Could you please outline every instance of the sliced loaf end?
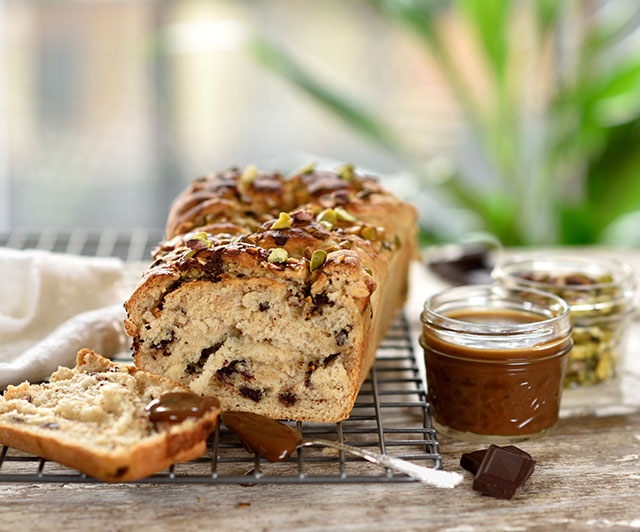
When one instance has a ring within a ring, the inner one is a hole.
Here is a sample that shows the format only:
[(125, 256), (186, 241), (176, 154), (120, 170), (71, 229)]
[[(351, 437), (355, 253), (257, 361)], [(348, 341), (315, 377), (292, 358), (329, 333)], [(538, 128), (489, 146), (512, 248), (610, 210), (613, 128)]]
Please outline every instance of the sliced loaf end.
[(61, 367), (51, 375), (49, 382), (33, 385), (26, 382), (16, 386), (9, 386), (0, 399), (0, 443), (49, 459), (79, 470), (98, 479), (113, 482), (129, 481), (145, 477), (176, 462), (190, 460), (202, 455), (206, 448), (206, 439), (216, 426), (219, 409), (207, 411), (201, 418), (189, 418), (179, 423), (151, 422), (145, 411), (147, 403), (167, 393), (187, 391), (182, 385), (170, 379), (149, 373), (125, 364), (116, 364), (85, 348), (78, 353), (76, 367), (72, 369)]

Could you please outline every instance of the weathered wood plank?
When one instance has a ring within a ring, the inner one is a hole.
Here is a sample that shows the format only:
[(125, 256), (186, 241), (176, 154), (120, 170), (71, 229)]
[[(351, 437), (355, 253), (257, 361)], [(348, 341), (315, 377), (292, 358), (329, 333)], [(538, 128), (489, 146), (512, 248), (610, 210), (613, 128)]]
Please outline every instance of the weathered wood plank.
[[(622, 416), (573, 418), (561, 420), (553, 434), (545, 438), (520, 444), (537, 460), (536, 471), (524, 488), (510, 501), (492, 499), (472, 491), (470, 474), (466, 473), (465, 483), (454, 490), (438, 490), (417, 485), (337, 485), (201, 486), (76, 484), (60, 485), (0, 485), (0, 530), (42, 530), (46, 526), (49, 532), (72, 529), (99, 530), (108, 522), (110, 530), (160, 530), (201, 528), (227, 530), (298, 530), (309, 531), (335, 529), (352, 531), (369, 530), (447, 530), (452, 531), (529, 530), (640, 529), (640, 413)], [(478, 447), (448, 439), (441, 442), (446, 469), (459, 470), (458, 461), (461, 453)]]

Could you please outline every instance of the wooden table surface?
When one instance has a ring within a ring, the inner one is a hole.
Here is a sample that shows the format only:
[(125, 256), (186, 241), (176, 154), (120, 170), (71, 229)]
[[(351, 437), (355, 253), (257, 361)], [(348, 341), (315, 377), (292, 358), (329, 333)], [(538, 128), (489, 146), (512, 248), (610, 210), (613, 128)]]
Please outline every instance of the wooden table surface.
[[(543, 530), (640, 530), (640, 401), (635, 400), (640, 392), (640, 380), (632, 365), (624, 368), (624, 377), (608, 385), (564, 394), (562, 417), (552, 433), (541, 439), (518, 444), (537, 461), (534, 474), (512, 500), (500, 500), (481, 495), (471, 489), (472, 476), (465, 471), (463, 484), (452, 490), (436, 489), (413, 483), (398, 484), (304, 485), (214, 485), (0, 484), (0, 531), (23, 532), (36, 529), (51, 532), (75, 530), (143, 531), (164, 530), (223, 530), (272, 531), (295, 530), (313, 531), (328, 530), (369, 531), (375, 530), (512, 531)], [(459, 471), (460, 454), (480, 446), (439, 437), (445, 470)], [(640, 325), (635, 321), (630, 353), (640, 356)], [(640, 264), (640, 253), (628, 257)]]
[[(246, 487), (231, 485), (109, 485), (105, 484), (23, 485), (0, 484), (0, 531), (48, 530), (107, 530), (114, 531), (143, 530), (237, 530), (260, 531), (302, 530), (306, 531), (331, 530), (367, 531), (378, 530), (508, 531), (609, 529), (614, 530), (640, 530), (640, 411), (625, 415), (574, 417), (561, 420), (552, 435), (519, 445), (538, 461), (534, 474), (512, 500), (500, 500), (481, 495), (471, 489), (472, 476), (466, 472), (463, 484), (452, 490), (435, 489), (417, 484), (355, 485), (273, 485)], [(458, 464), (461, 453), (477, 447), (441, 438), (444, 468), (448, 470), (462, 471)]]

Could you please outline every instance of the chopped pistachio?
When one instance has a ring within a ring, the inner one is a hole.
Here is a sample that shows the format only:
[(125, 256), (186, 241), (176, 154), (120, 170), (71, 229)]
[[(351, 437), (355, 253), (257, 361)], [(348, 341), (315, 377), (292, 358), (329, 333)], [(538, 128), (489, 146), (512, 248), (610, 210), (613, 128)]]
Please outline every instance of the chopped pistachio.
[(354, 176), (354, 165), (347, 163), (339, 166), (336, 170), (336, 174), (342, 179), (348, 181), (352, 181)]
[(270, 253), (268, 259), (268, 263), (281, 263), (285, 262), (288, 258), (288, 252), (283, 248), (273, 248)]
[(293, 175), (301, 175), (312, 172), (315, 168), (316, 163), (317, 162), (313, 161), (301, 167), (294, 172)]
[(591, 358), (597, 355), (597, 344), (589, 342), (587, 343), (579, 344), (575, 344), (571, 352), (571, 358), (574, 360), (582, 360)]
[(206, 244), (207, 248), (211, 247), (213, 243), (208, 239), (208, 236), (206, 232), (202, 231), (198, 233), (197, 233), (189, 238), (189, 240), (195, 240), (200, 241)]
[(363, 238), (367, 240), (374, 241), (378, 239), (378, 233), (375, 227), (371, 226), (364, 226), (360, 232), (360, 234)]
[(311, 258), (309, 267), (311, 272), (313, 272), (317, 270), (323, 266), (326, 260), (327, 252), (321, 249), (319, 249), (314, 251)]
[(538, 283), (538, 287), (562, 297), (569, 304), (572, 326), (573, 347), (568, 356), (564, 383), (564, 387), (594, 384), (614, 375), (622, 343), (628, 309), (628, 303), (620, 298), (619, 289), (614, 282), (614, 276), (606, 272), (599, 274), (581, 271), (561, 271), (557, 272), (534, 269), (518, 273), (517, 276), (529, 282)]
[(370, 275), (372, 276), (372, 270), (370, 268), (366, 267), (364, 267), (365, 272), (366, 272)]
[(337, 219), (337, 217), (336, 213), (333, 209), (329, 208), (324, 210), (323, 210), (316, 218), (318, 222), (322, 222), (325, 221), (331, 223), (332, 225), (336, 223)]
[(278, 220), (271, 225), (271, 229), (283, 229), (291, 227), (292, 223), (291, 217), (288, 213), (284, 212), (280, 212)]
[(400, 237), (397, 235), (395, 235), (394, 239), (394, 243), (396, 247), (397, 248), (401, 247), (402, 242), (401, 241)]
[(258, 176), (258, 168), (254, 165), (250, 165), (245, 168), (242, 174), (240, 180), (241, 183), (247, 185), (253, 183)]
[(354, 222), (356, 221), (356, 217), (344, 209), (340, 207), (336, 207), (334, 210), (338, 220), (340, 220), (350, 222)]
[(611, 367), (611, 357), (607, 356), (604, 356), (600, 358), (595, 369), (595, 375), (598, 381), (602, 381), (609, 375)]
[(196, 252), (196, 250), (189, 250), (188, 252), (183, 255), (183, 259), (187, 259), (193, 257), (193, 256)]
[(327, 221), (323, 221), (325, 220), (319, 222), (319, 223), (328, 230), (331, 231), (333, 228), (333, 224)]
[(201, 232), (197, 233), (191, 237), (191, 240), (201, 240), (204, 242), (209, 242), (209, 235), (203, 231), (199, 231)]
[(596, 325), (583, 326), (575, 322), (572, 334), (574, 344), (568, 358), (566, 374), (564, 383), (565, 387), (569, 386), (594, 384), (603, 380), (614, 374), (624, 328), (622, 322), (611, 322), (606, 319)]

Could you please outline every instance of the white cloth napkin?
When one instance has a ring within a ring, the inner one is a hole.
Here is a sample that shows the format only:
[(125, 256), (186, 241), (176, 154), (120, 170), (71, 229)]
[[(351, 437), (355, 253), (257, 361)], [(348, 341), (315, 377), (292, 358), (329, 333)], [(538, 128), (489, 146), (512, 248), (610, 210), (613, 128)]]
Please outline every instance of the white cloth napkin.
[(124, 269), (121, 260), (108, 258), (91, 258), (32, 250), (21, 251), (0, 247), (0, 392), (9, 384), (18, 384), (24, 380), (37, 381), (44, 380), (60, 365), (74, 365), (76, 352), (86, 346), (108, 357), (119, 351), (126, 341), (122, 322), (125, 316), (122, 304), (125, 297)]

